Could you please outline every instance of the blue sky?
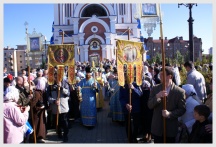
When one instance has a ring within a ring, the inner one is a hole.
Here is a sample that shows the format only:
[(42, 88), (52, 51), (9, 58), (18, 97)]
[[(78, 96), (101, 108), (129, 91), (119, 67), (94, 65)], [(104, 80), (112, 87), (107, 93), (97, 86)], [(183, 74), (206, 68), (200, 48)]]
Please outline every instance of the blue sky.
[[(41, 33), (47, 37), (48, 41), (52, 35), (52, 25), (54, 18), (54, 4), (33, 4), (35, 3), (27, 4), (15, 4), (9, 4), (3, 3), (3, 22), (4, 20), (3, 27), (3, 39), (4, 43), (3, 48), (8, 46), (16, 48), (16, 45), (21, 45), (26, 44), (25, 35), (25, 26), (24, 24), (26, 20), (28, 24), (28, 32), (32, 34), (34, 27), (37, 33)], [(188, 23), (187, 21), (189, 17), (189, 10), (186, 6), (181, 6), (178, 9), (178, 4), (163, 3), (161, 6), (161, 10), (163, 13), (163, 36), (169, 39), (173, 38), (177, 36), (183, 36), (183, 39), (188, 40), (189, 36), (188, 31)], [(193, 20), (194, 18), (193, 29), (194, 35), (198, 37), (198, 38), (202, 38), (204, 53), (208, 53), (208, 49), (213, 46), (213, 33), (212, 29), (213, 25), (212, 8), (212, 4), (198, 3), (198, 6), (193, 6), (192, 12)], [(159, 23), (151, 36), (155, 39), (158, 39), (160, 36), (160, 28)], [(148, 37), (146, 31), (143, 37)]]

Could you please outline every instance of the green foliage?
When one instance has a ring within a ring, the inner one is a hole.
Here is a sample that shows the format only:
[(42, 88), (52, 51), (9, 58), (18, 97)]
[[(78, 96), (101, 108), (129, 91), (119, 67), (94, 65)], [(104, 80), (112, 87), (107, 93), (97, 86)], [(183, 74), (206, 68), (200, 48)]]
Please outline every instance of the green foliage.
[(208, 62), (209, 64), (213, 62), (212, 59), (212, 55), (209, 55), (209, 59)]
[(213, 71), (208, 70), (208, 72), (200, 71), (200, 73), (204, 76), (206, 84), (206, 88), (207, 94), (213, 93), (212, 92), (210, 89), (210, 85), (209, 87), (211, 78), (213, 78), (212, 75), (213, 77), (212, 72)]
[(158, 63), (160, 63), (162, 60), (162, 55), (158, 53), (157, 53), (155, 58), (155, 62)]
[(201, 65), (201, 62), (199, 58), (198, 57), (194, 63), (195, 66)]
[(208, 59), (207, 61), (206, 56), (203, 55), (202, 58), (201, 64), (204, 65), (204, 64), (208, 64)]
[(175, 63), (178, 64), (183, 64), (184, 62), (184, 56), (181, 54), (179, 50), (177, 50), (175, 54)]
[(187, 72), (184, 66), (182, 66), (182, 70), (180, 72), (181, 85), (182, 85), (186, 84), (187, 76)]
[(187, 52), (184, 54), (184, 61), (189, 61), (190, 60), (189, 55), (189, 51), (185, 51)]

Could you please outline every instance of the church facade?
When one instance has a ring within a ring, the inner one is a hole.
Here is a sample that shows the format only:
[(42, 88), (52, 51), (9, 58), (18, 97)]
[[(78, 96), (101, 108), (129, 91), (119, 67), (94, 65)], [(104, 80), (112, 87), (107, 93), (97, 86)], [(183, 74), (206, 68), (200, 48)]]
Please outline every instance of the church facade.
[[(54, 12), (53, 35), (53, 44), (76, 44), (75, 49), (75, 60), (78, 61), (85, 62), (90, 61), (90, 58), (97, 56), (101, 61), (105, 58), (111, 60), (116, 58), (115, 50), (116, 48), (116, 39), (120, 39), (129, 40), (140, 42), (140, 29), (138, 25), (137, 17), (140, 17), (142, 12), (141, 4), (119, 3), (72, 3), (68, 4), (54, 4)], [(64, 31), (64, 39), (61, 38)], [(145, 60), (145, 55), (143, 55), (143, 60)]]

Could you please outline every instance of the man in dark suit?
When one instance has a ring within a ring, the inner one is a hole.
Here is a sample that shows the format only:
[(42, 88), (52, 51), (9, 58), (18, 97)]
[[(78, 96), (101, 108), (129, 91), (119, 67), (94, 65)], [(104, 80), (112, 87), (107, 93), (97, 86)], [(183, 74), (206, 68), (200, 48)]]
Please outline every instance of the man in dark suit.
[[(178, 130), (178, 117), (182, 116), (185, 112), (186, 111), (185, 100), (185, 92), (183, 89), (173, 83), (172, 79), (174, 74), (171, 68), (172, 67), (165, 67), (165, 81), (163, 78), (163, 70), (161, 70), (160, 74), (160, 78), (162, 83), (157, 85), (152, 88), (148, 102), (148, 106), (150, 109), (154, 109), (153, 114), (151, 129), (151, 132), (154, 139), (154, 143), (175, 143), (175, 138), (177, 134)], [(166, 108), (164, 111), (163, 104), (163, 98), (166, 97)], [(166, 140), (167, 141), (163, 140), (164, 136), (164, 128), (166, 128)], [(163, 82), (165, 82), (165, 90), (163, 90)], [(163, 120), (165, 117), (166, 125), (164, 126)]]

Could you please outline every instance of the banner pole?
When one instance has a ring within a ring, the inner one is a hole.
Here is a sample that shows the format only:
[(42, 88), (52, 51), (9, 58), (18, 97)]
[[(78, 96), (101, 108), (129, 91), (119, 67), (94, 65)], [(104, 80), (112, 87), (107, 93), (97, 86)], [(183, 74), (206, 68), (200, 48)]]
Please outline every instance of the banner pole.
[[(166, 78), (165, 73), (165, 55), (164, 46), (163, 31), (162, 20), (161, 13), (161, 9), (159, 5), (160, 24), (160, 29), (161, 41), (162, 57), (162, 66), (163, 72), (162, 70), (163, 74), (163, 90), (167, 89), (165, 87)], [(163, 138), (165, 144), (166, 142), (166, 119), (167, 118), (163, 117)], [(166, 110), (166, 96), (164, 96), (163, 101), (163, 110)]]
[[(29, 89), (29, 93), (32, 94), (31, 88), (30, 75), (30, 68), (29, 57), (28, 42), (28, 29), (26, 26), (26, 35), (27, 45), (26, 50), (27, 58), (27, 62), (28, 76)], [(31, 99), (30, 102), (30, 108), (31, 118), (32, 122), (33, 130), (34, 143), (36, 143), (36, 132), (34, 119), (33, 112), (33, 105), (32, 107), (33, 103), (33, 99)]]
[[(130, 111), (128, 112), (128, 141), (129, 143), (132, 143), (130, 142), (130, 138), (131, 138), (131, 116), (130, 116), (131, 115), (131, 112)], [(129, 89), (129, 105), (131, 105), (131, 93), (132, 93), (132, 91), (131, 88)], [(130, 28), (128, 27), (128, 40), (130, 40)], [(126, 77), (127, 79), (128, 77)], [(127, 75), (128, 76), (128, 75)]]
[[(59, 119), (58, 121), (59, 117), (59, 104), (57, 107), (56, 121), (56, 133), (58, 133), (58, 125)], [(61, 99), (60, 98), (60, 86), (58, 86), (58, 95), (57, 100)], [(62, 33), (62, 46), (64, 43), (64, 30)], [(57, 83), (57, 84), (62, 81), (58, 80)], [(60, 77), (59, 79), (61, 79)], [(58, 79), (58, 78), (57, 77), (57, 79)]]

